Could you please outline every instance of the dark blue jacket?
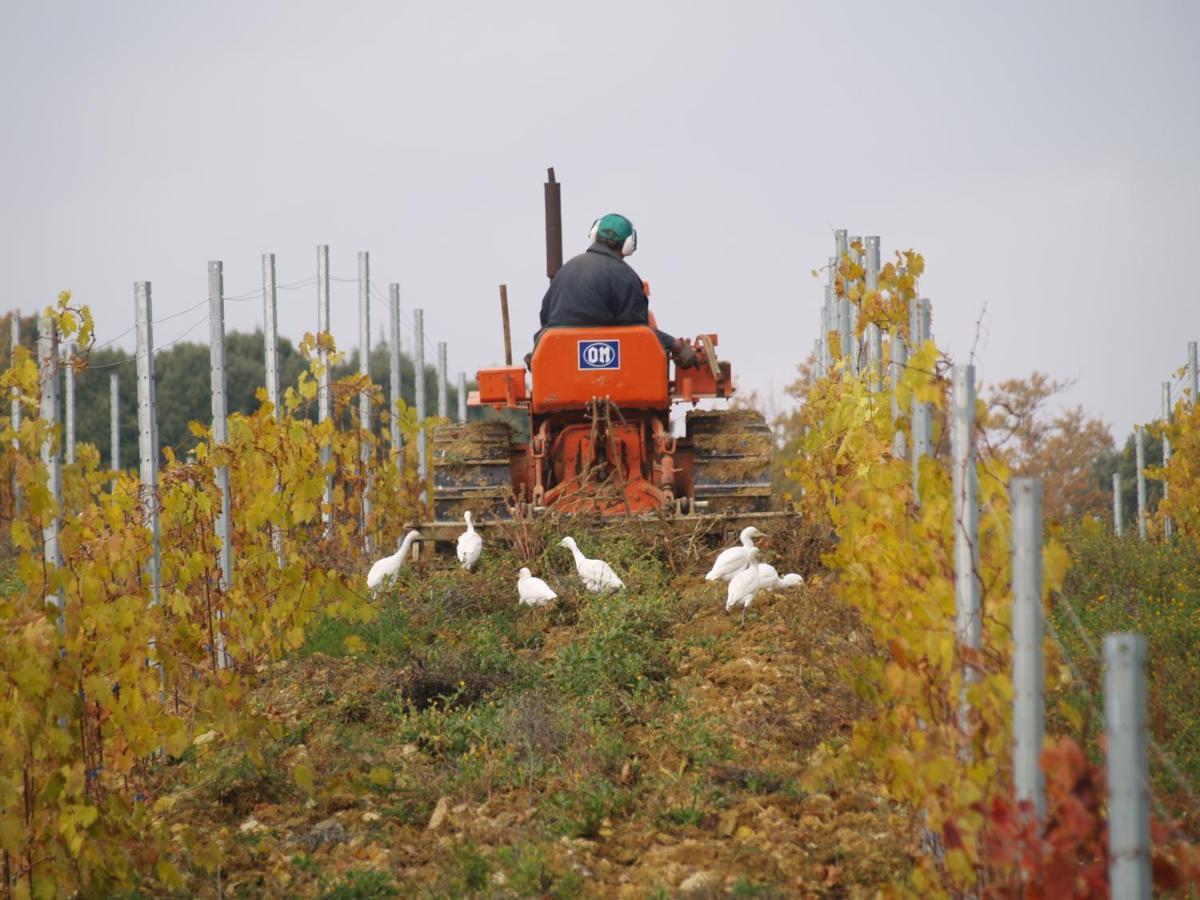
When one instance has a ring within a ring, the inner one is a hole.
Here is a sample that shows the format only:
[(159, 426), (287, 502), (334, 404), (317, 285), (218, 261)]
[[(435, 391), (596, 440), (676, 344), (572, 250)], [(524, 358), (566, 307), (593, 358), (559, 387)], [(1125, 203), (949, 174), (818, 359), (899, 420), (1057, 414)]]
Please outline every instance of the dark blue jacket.
[[(534, 338), (535, 346), (545, 328), (604, 325), (648, 325), (648, 302), (641, 279), (616, 251), (601, 243), (594, 243), (586, 252), (567, 261), (552, 280), (543, 300), (540, 315), (541, 328)], [(669, 352), (675, 338), (661, 331), (656, 331), (660, 341)]]

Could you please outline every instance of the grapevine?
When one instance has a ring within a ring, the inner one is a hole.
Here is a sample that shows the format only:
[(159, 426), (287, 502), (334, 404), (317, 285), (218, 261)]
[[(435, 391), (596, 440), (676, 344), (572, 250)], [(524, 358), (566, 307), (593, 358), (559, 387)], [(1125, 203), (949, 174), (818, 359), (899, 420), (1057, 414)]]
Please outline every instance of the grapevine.
[[(61, 509), (49, 491), (40, 451), (44, 441), (57, 448), (60, 431), (37, 417), (38, 366), (31, 354), (20, 348), (0, 387), (16, 390), (23, 412), (20, 429), (0, 428), (6, 482), (13, 477), (25, 502), (18, 516), (7, 494), (11, 541), (20, 554), (18, 588), (0, 599), (0, 845), (4, 883), (14, 896), (50, 896), (73, 892), (102, 893), (130, 883), (135, 873), (152, 872), (166, 888), (182, 885), (171, 858), (184, 847), (198, 864), (214, 872), (221, 859), (220, 842), (172, 824), (170, 801), (156, 795), (156, 770), (197, 742), (226, 741), (261, 766), (263, 739), (280, 731), (269, 716), (249, 709), (247, 699), (261, 665), (301, 646), (307, 630), (323, 615), (364, 622), (375, 614), (355, 577), (366, 537), (388, 542), (419, 513), (415, 472), (402, 452), (364, 431), (314, 423), (299, 414), (315, 401), (319, 363), (313, 358), (318, 339), (310, 335), (303, 344), (312, 368), (287, 390), (279, 416), (265, 401), (254, 414), (230, 416), (228, 444), (214, 446), (208, 427), (191, 423), (200, 442), (188, 461), (165, 449), (157, 496), (161, 536), (161, 600), (153, 604), (150, 581), (151, 539), (135, 473), (103, 471), (96, 448), (82, 444), (74, 465), (64, 467)], [(230, 469), (234, 570), (229, 590), (220, 589), (215, 519), (221, 507), (214, 470), (222, 464)], [(45, 313), (82, 347), (90, 343), (91, 312), (70, 307), (68, 294)], [(364, 388), (372, 391), (372, 418), (387, 421), (381, 394), (356, 376), (332, 385), (339, 412)], [(43, 564), (43, 529), (56, 515), (61, 521), (61, 566)], [(359, 451), (361, 440), (369, 441), (368, 467), (375, 501), (366, 523), (360, 521), (362, 484), (368, 480)], [(411, 410), (401, 408), (401, 433), (409, 443), (421, 432)], [(334, 504), (321, 508), (327, 475), (334, 478)], [(45, 599), (60, 592), (65, 603), (63, 621)], [(282, 535), (282, 560), (272, 543), (272, 529)], [(331, 452), (327, 467), (319, 461), (323, 446)], [(221, 647), (232, 664), (222, 667)]]

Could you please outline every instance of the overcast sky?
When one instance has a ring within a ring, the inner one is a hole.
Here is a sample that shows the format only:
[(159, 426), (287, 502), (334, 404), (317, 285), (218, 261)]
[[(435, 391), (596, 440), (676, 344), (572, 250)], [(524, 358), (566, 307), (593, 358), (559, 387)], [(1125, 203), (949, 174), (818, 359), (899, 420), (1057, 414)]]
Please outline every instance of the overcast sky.
[[(541, 185), (550, 164), (562, 180), (566, 253), (582, 252), (591, 220), (613, 210), (631, 217), (641, 240), (631, 264), (650, 282), (659, 324), (676, 335), (715, 330), (742, 386), (778, 395), (817, 337), (822, 290), (809, 273), (832, 253), (834, 228), (881, 236), (885, 254), (911, 246), (925, 254), (936, 338), (955, 358), (968, 356), (986, 303), (976, 362), (985, 382), (1042, 371), (1078, 382), (1068, 397), (1107, 419), (1117, 435), (1156, 414), (1162, 381), (1186, 360), (1186, 341), (1200, 338), (1200, 294), (1193, 271), (1200, 225), (1200, 3), (1074, 3), (616, 3), (12, 2), (0, 31), (0, 247), (4, 306), (33, 310), (67, 287), (96, 312), (100, 342), (115, 338), (134, 324), (133, 281), (151, 280), (156, 319), (185, 310), (206, 297), (206, 261), (224, 260), (227, 296), (259, 289), (261, 253), (275, 252), (280, 283), (312, 281), (318, 243), (330, 244), (333, 275), (353, 280), (358, 250), (370, 250), (373, 282), (399, 282), (406, 312), (423, 307), (429, 341), (448, 340), (451, 369), (467, 371), (502, 360), (496, 284), (508, 282), (518, 355), (526, 351), (545, 284)], [(295, 339), (316, 326), (316, 288), (280, 291), (280, 331)], [(356, 286), (334, 282), (334, 334), (343, 348), (357, 343)], [(186, 332), (207, 341), (202, 307), (156, 328), (160, 346)], [(262, 320), (261, 300), (228, 303), (227, 327), (251, 331)], [(387, 309), (372, 303), (372, 336), (377, 339)]]

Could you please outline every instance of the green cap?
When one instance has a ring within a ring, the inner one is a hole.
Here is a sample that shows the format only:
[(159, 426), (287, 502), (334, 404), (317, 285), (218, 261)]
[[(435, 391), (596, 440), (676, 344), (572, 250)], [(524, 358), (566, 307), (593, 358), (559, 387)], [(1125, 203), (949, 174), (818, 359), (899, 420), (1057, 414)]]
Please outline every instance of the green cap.
[(625, 241), (633, 232), (633, 227), (631, 222), (623, 216), (618, 214), (607, 214), (600, 219), (596, 229), (597, 236), (605, 240), (614, 241)]

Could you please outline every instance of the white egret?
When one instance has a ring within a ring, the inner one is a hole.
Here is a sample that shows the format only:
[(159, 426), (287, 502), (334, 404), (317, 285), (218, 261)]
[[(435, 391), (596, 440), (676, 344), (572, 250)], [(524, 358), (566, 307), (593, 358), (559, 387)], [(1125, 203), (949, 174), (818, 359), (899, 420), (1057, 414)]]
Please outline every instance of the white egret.
[(740, 546), (729, 548), (721, 552), (717, 557), (711, 569), (705, 576), (707, 581), (730, 580), (747, 566), (747, 552), (754, 548), (754, 539), (762, 537), (762, 533), (754, 526), (748, 526), (742, 530), (739, 537)]
[(532, 576), (528, 568), (524, 567), (519, 570), (518, 586), (519, 604), (535, 607), (542, 607), (557, 598), (557, 594), (540, 578)]
[(758, 563), (761, 590), (772, 591), (789, 588), (803, 584), (803, 579), (799, 574), (791, 573), (780, 576), (775, 567), (767, 563)]
[(573, 555), (577, 571), (587, 590), (593, 593), (600, 593), (619, 590), (625, 586), (623, 582), (616, 574), (609, 564), (603, 560), (589, 559), (582, 554), (573, 538), (569, 536), (563, 538), (559, 545), (569, 548)]
[(471, 513), (467, 510), (464, 514), (467, 530), (458, 536), (457, 545), (457, 557), (464, 570), (472, 571), (478, 562), (482, 551), (483, 541), (480, 535), (474, 530)]
[(412, 543), (422, 537), (418, 531), (410, 530), (400, 542), (396, 553), (376, 561), (372, 566), (367, 577), (367, 587), (374, 592), (386, 582), (394, 578), (405, 563)]
[(736, 607), (741, 606), (742, 610), (741, 622), (744, 626), (746, 613), (754, 597), (761, 586), (759, 570), (756, 559), (758, 552), (757, 548), (751, 547), (747, 551), (747, 565), (732, 578), (729, 583), (727, 593), (726, 612), (732, 611)]

